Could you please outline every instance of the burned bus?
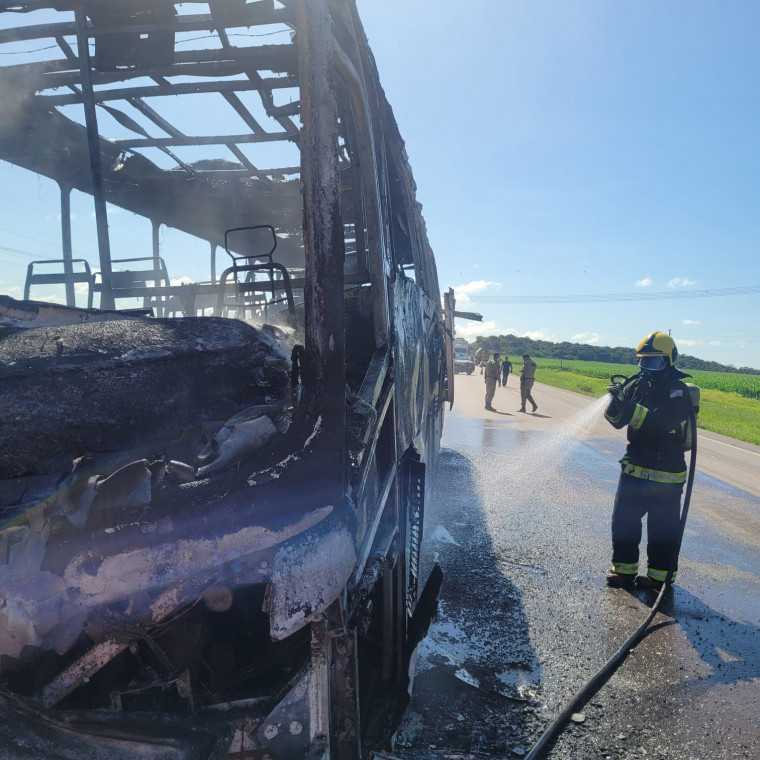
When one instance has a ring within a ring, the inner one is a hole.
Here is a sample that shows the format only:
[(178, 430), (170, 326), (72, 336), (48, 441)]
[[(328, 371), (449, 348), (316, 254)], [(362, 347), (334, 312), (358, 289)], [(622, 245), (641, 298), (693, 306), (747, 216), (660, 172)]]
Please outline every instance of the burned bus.
[(2, 222), (3, 250), (29, 255), (22, 266), (2, 268), (0, 307), (0, 744), (6, 758), (259, 758), (363, 758), (388, 745), (408, 693), (410, 664), (435, 607), (441, 572), (420, 578), (419, 557), (426, 490), (439, 447), (445, 403), (453, 401), (451, 334), (453, 294), (442, 296), (405, 149), (352, 0), (0, 0), (0, 172), (19, 203), (34, 209), (43, 191), (52, 197), (57, 243), (47, 254), (18, 250), (14, 231), (40, 243), (44, 216)]

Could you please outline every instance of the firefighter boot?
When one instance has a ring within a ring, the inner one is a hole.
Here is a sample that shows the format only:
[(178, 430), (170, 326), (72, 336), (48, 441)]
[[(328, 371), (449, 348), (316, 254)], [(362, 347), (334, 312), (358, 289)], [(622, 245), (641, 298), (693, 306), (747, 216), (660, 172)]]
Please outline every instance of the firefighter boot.
[(614, 588), (629, 587), (633, 586), (636, 576), (635, 574), (619, 573), (614, 570), (610, 570), (606, 576), (606, 581), (607, 585)]
[(663, 581), (658, 580), (653, 578), (649, 576), (637, 576), (636, 579), (636, 584), (640, 587), (653, 590), (653, 591), (658, 592), (660, 591), (663, 585)]

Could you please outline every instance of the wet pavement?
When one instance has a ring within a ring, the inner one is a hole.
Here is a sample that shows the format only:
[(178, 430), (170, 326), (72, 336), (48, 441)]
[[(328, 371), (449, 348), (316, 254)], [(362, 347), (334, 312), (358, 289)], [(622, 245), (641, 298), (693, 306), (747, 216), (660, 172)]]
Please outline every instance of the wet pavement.
[[(413, 697), (397, 736), (395, 755), (404, 760), (524, 757), (557, 715), (644, 621), (656, 596), (650, 591), (609, 590), (603, 583), (609, 560), (609, 521), (622, 448), (621, 439), (597, 434), (604, 402), (583, 401), (570, 419), (554, 418), (552, 400), (546, 393), (537, 415), (495, 414), (485, 416), (457, 410), (447, 417), (441, 458), (432, 497), (427, 504), (423, 562), (427, 571), (437, 561), (445, 572), (439, 614), (420, 648)], [(588, 700), (545, 756), (557, 760), (661, 758), (690, 760), (760, 758), (760, 501), (758, 497), (697, 473), (676, 586), (669, 592), (649, 631), (603, 687)]]

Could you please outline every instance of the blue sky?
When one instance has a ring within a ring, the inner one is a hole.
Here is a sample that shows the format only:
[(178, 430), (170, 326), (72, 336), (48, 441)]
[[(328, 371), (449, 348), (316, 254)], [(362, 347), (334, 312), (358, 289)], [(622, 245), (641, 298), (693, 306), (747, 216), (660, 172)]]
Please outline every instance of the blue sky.
[[(652, 330), (671, 331), (681, 352), (727, 364), (760, 368), (760, 293), (685, 299), (682, 294), (760, 285), (760, 45), (760, 3), (751, 0), (471, 0), (467, 4), (451, 0), (358, 0), (359, 11), (409, 154), (443, 289), (455, 288), (459, 308), (483, 313), (483, 324), (457, 320), (458, 336), (512, 333), (550, 340), (634, 346)], [(22, 281), (30, 256), (59, 257), (58, 191), (50, 182), (0, 162), (0, 285)], [(150, 224), (112, 207), (108, 216), (115, 256), (149, 252)], [(90, 255), (96, 244), (91, 198), (72, 197), (75, 255)], [(174, 273), (173, 255), (183, 259), (191, 246), (207, 257), (207, 246), (175, 230), (161, 228), (162, 253)], [(597, 296), (605, 300), (556, 303), (557, 296)], [(517, 296), (546, 297), (543, 302), (510, 303)], [(630, 300), (604, 298), (624, 293)]]
[[(472, 0), (467, 3), (426, 0), (357, 0), (387, 95), (406, 141), (443, 288), (454, 287), (460, 308), (482, 312), (484, 324), (457, 320), (457, 335), (512, 333), (550, 340), (633, 346), (651, 330), (671, 330), (681, 352), (732, 365), (760, 368), (760, 294), (691, 298), (674, 297), (684, 292), (760, 286), (760, 72), (760, 5), (752, 0), (718, 2), (698, 0), (581, 0)], [(646, 296), (640, 300), (552, 304), (551, 297), (588, 294)], [(508, 303), (512, 296), (550, 296), (546, 303)], [(672, 296), (655, 300), (652, 293)]]

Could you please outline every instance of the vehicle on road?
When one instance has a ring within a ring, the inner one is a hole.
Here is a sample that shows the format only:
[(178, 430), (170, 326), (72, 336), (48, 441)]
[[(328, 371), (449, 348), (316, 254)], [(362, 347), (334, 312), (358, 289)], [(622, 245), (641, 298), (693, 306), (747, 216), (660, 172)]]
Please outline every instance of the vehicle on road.
[(470, 375), (474, 372), (475, 364), (470, 358), (468, 342), (462, 338), (454, 338), (454, 372), (458, 374), (463, 373)]
[[(353, 0), (222, 0), (201, 4), (156, 0), (103, 0), (97, 3), (0, 0), (1, 67), (0, 160), (37, 175), (32, 198), (55, 187), (61, 221), (61, 253), (32, 261), (18, 290), (0, 295), (0, 738), (3, 757), (88, 758), (360, 758), (387, 742), (408, 698), (410, 662), (435, 606), (441, 574), (419, 578), (419, 557), (427, 480), (438, 454), (445, 401), (453, 400), (452, 354), (435, 266), (402, 139), (382, 89)], [(85, 199), (94, 213), (97, 255), (76, 236)], [(182, 244), (161, 246), (168, 229)]]

